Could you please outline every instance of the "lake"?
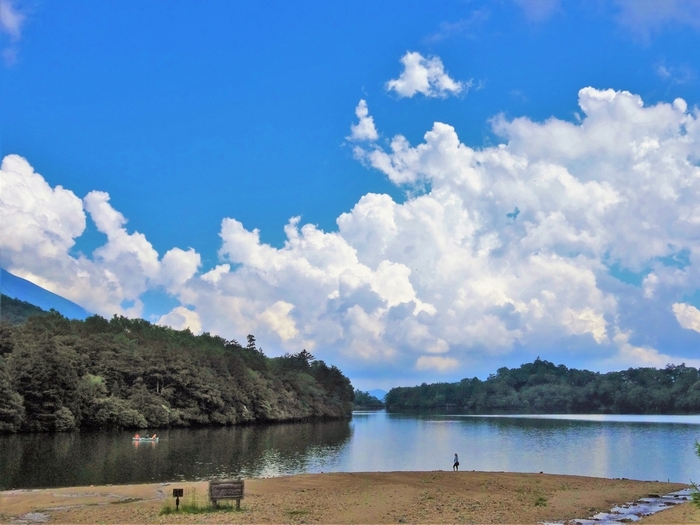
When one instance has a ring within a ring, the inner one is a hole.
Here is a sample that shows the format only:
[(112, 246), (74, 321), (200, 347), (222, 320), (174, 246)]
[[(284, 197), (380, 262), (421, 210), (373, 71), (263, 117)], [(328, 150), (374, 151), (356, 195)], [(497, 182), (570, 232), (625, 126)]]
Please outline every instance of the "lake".
[(461, 470), (537, 472), (619, 478), (684, 482), (700, 480), (700, 460), (694, 453), (694, 441), (700, 438), (700, 416), (557, 415), (553, 416), (471, 416), (455, 414), (402, 414), (380, 412), (354, 412), (351, 420), (217, 428), (163, 430), (158, 443), (132, 444), (130, 432), (97, 432), (0, 435), (0, 489), (28, 488), (135, 483), (237, 477), (264, 477), (303, 473), (353, 471), (450, 470), (455, 451), (460, 456)]

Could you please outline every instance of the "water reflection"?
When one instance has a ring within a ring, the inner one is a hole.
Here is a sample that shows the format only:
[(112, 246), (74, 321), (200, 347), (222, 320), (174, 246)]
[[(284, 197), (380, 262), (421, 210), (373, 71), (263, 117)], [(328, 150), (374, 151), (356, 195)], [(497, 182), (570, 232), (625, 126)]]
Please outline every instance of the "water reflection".
[(694, 444), (700, 429), (700, 416), (475, 416), (435, 414), (394, 414), (381, 412), (356, 412), (351, 420), (312, 423), (188, 430), (182, 429), (163, 432), (158, 443), (141, 443), (135, 449), (129, 432), (9, 435), (0, 436), (0, 489), (223, 478), (236, 476), (259, 477), (308, 472), (355, 471), (450, 470), (455, 451), (460, 455), (461, 470), (539, 472), (648, 480), (667, 480), (683, 482), (700, 479), (700, 460), (694, 455)]
[(161, 432), (159, 443), (141, 443), (135, 448), (128, 432), (93, 433), (21, 434), (0, 436), (0, 489), (89, 485), (220, 478), (240, 476), (255, 477), (321, 470), (334, 465), (334, 459), (351, 438), (352, 432), (349, 420), (341, 421), (202, 429), (178, 429)]
[[(415, 414), (388, 414), (387, 418), (402, 424), (413, 418), (419, 425), (434, 427), (435, 449), (441, 451), (440, 466), (431, 468), (446, 469), (445, 464), (450, 453), (464, 451), (460, 456), (463, 470), (538, 472), (638, 479), (687, 482), (700, 477), (700, 460), (694, 455), (694, 444), (699, 435), (700, 416), (575, 415), (475, 416), (460, 414)], [(424, 453), (423, 470), (430, 470), (428, 463), (432, 455)], [(413, 455), (421, 453), (408, 442), (405, 446)], [(445, 427), (450, 429), (447, 441), (442, 438)]]

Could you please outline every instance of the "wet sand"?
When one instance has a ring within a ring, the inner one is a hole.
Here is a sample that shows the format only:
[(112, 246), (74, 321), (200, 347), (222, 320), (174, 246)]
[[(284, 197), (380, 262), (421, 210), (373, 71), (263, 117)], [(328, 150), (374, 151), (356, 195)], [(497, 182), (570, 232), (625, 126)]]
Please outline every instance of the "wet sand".
[[(87, 523), (425, 523), (536, 523), (584, 518), (651, 494), (664, 494), (688, 487), (683, 484), (556, 475), (491, 472), (436, 472), (343, 473), (309, 474), (275, 478), (246, 480), (241, 512), (159, 515), (165, 504), (174, 507), (173, 488), (184, 488), (186, 500), (196, 497), (202, 502), (206, 501), (208, 483), (170, 483), (10, 491), (0, 492), (0, 523), (7, 523)], [(688, 502), (640, 520), (640, 524), (675, 523), (700, 523), (700, 511)]]

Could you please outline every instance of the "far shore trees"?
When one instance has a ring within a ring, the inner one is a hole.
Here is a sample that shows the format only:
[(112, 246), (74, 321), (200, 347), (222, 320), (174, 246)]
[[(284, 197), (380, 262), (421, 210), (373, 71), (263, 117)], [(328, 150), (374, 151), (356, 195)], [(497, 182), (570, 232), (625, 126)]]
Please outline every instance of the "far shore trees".
[(529, 413), (540, 414), (700, 414), (700, 371), (685, 365), (667, 365), (664, 369), (648, 368), (631, 368), (627, 370), (602, 374), (585, 370), (578, 370), (537, 358), (534, 362), (512, 369), (503, 367), (483, 381), (477, 378), (466, 378), (457, 383), (423, 384), (419, 386), (395, 388), (389, 391), (385, 399), (388, 410), (439, 409), (456, 409), (472, 413), (507, 414)]

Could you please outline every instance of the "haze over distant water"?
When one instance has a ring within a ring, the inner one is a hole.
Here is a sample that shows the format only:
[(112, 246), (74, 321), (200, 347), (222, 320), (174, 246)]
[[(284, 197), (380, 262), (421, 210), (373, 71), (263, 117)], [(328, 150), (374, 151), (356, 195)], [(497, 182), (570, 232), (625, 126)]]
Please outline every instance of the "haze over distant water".
[(76, 319), (83, 320), (92, 315), (80, 306), (64, 298), (30, 282), (14, 275), (0, 267), (0, 292), (6, 296), (25, 301), (41, 308), (46, 311), (54, 309), (69, 319)]

